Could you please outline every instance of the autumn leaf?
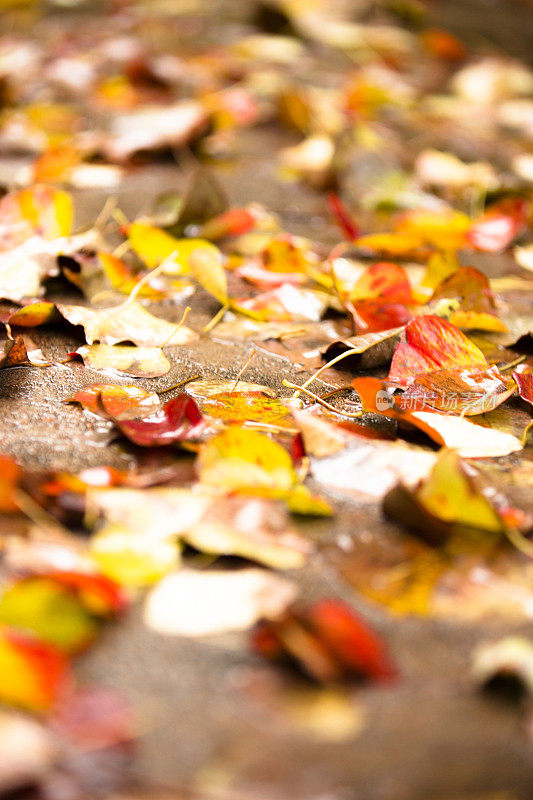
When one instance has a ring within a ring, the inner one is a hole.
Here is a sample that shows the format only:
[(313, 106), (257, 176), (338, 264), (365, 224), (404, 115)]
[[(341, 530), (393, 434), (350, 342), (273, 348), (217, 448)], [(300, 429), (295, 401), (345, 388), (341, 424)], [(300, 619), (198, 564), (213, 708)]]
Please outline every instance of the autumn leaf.
[(187, 393), (198, 399), (204, 413), (226, 423), (242, 424), (246, 422), (257, 423), (258, 427), (265, 426), (291, 427), (290, 409), (274, 396), (274, 392), (267, 387), (246, 382), (224, 381), (213, 380), (211, 381), (194, 381), (187, 384)]
[(137, 152), (181, 145), (193, 138), (204, 125), (207, 119), (206, 113), (201, 104), (193, 100), (181, 100), (171, 105), (146, 107), (115, 115), (112, 119), (107, 137), (103, 141), (103, 151), (108, 158), (120, 162), (125, 161)]
[(53, 577), (33, 576), (19, 581), (5, 591), (0, 598), (0, 624), (8, 625), (22, 632), (35, 636), (41, 641), (54, 646), (66, 654), (73, 654), (86, 648), (97, 636), (99, 627), (96, 619), (86, 611), (74, 593), (54, 581)]
[(346, 352), (347, 356), (344, 362), (344, 366), (359, 369), (371, 369), (390, 364), (394, 352), (399, 341), (399, 336), (404, 327), (398, 327), (378, 332), (367, 333), (336, 341), (329, 345), (324, 353), (324, 360), (329, 361)]
[(338, 195), (331, 191), (327, 196), (328, 206), (338, 225), (347, 240), (356, 240), (361, 234), (360, 230), (350, 213)]
[(92, 537), (91, 544), (91, 556), (102, 574), (124, 587), (146, 587), (158, 581), (178, 566), (180, 561), (180, 545), (174, 541), (155, 541), (144, 535), (110, 527)]
[(3, 368), (14, 367), (30, 363), (26, 346), (24, 339), (22, 335), (18, 335), (13, 339), (8, 339), (3, 345), (3, 352), (0, 353), (0, 369)]
[(271, 500), (252, 497), (229, 497), (218, 501), (210, 506), (201, 520), (182, 534), (185, 542), (201, 552), (225, 555), (236, 555), (280, 570), (301, 568), (314, 548), (312, 543), (292, 529), (278, 505)]
[(120, 417), (124, 415), (131, 416), (135, 415), (140, 416), (149, 412), (159, 405), (159, 397), (156, 393), (147, 391), (137, 386), (118, 386), (106, 384), (96, 384), (73, 395), (68, 401), (78, 403), (93, 413), (105, 416)]
[(450, 312), (444, 314), (452, 324), (462, 329), (472, 329), (502, 332), (507, 330), (505, 324), (498, 318), (495, 300), (487, 277), (478, 270), (472, 267), (460, 267), (457, 271), (442, 281), (436, 288), (431, 299), (431, 306), (437, 310), (449, 306)]
[(404, 270), (397, 264), (385, 262), (381, 262), (372, 265), (367, 269), (351, 289), (349, 293), (349, 299), (357, 305), (358, 301), (363, 300), (380, 298), (384, 301), (408, 304), (412, 302), (412, 292), (410, 283)]
[(488, 210), (484, 217), (472, 224), (467, 233), (467, 242), (476, 249), (486, 252), (499, 252), (508, 246), (523, 228), (526, 220), (528, 209), (527, 201), (517, 199), (499, 206), (494, 206)]
[(399, 405), (407, 409), (424, 410), (425, 406), (439, 410), (457, 414), (472, 415), (487, 413), (503, 403), (516, 391), (515, 383), (511, 380), (505, 381), (497, 367), (494, 365), (484, 370), (456, 369), (435, 370), (418, 376), (397, 401)]
[(46, 301), (31, 303), (22, 307), (11, 314), (6, 321), (10, 326), (23, 327), (36, 327), (47, 323), (53, 320), (57, 315), (57, 311), (54, 303)]
[(13, 512), (19, 509), (16, 499), (15, 492), (17, 486), (22, 475), (22, 470), (14, 461), (6, 456), (0, 454), (0, 512)]
[(404, 339), (399, 343), (393, 357), (388, 379), (399, 386), (406, 387), (413, 382), (418, 375), (434, 370), (467, 367), (482, 369), (489, 365), (479, 348), (451, 323), (434, 315), (428, 315), (415, 318), (408, 323), (405, 329)]
[(207, 430), (207, 425), (205, 420), (193, 398), (185, 393), (181, 393), (166, 403), (164, 407), (140, 419), (117, 419), (116, 423), (121, 432), (135, 444), (146, 447), (155, 446), (161, 446), (189, 441), (197, 441), (203, 437)]
[(432, 410), (411, 410), (409, 400), (402, 404), (401, 395), (398, 399), (389, 392), (386, 384), (375, 378), (357, 378), (351, 383), (360, 397), (364, 409), (382, 414), (396, 420), (401, 424), (418, 428), (428, 435), (436, 443), (456, 450), (459, 455), (466, 458), (475, 458), (503, 456), (522, 449), (522, 444), (515, 436), (496, 429), (474, 424), (462, 416), (455, 416)]
[(128, 240), (133, 251), (150, 270), (152, 270), (164, 264), (163, 273), (170, 275), (188, 275), (191, 271), (190, 257), (198, 248), (215, 256), (220, 253), (215, 246), (205, 239), (192, 238), (178, 239), (166, 232), (148, 223), (139, 221), (129, 224), (127, 230)]
[(79, 355), (87, 367), (97, 370), (110, 371), (132, 376), (149, 378), (158, 377), (167, 373), (170, 369), (170, 363), (159, 347), (141, 347), (126, 345), (92, 344), (79, 347), (72, 355)]
[(221, 254), (214, 248), (197, 247), (199, 248), (192, 250), (189, 259), (189, 266), (192, 277), (207, 291), (212, 295), (223, 305), (228, 305), (229, 301), (227, 282), (227, 278), (223, 267)]
[(298, 481), (290, 456), (283, 447), (265, 435), (234, 425), (214, 437), (202, 447), (198, 460), (198, 467), (200, 478), (203, 483), (228, 490), (251, 489), (273, 489), (287, 492)]
[(67, 663), (61, 652), (52, 646), (5, 626), (0, 626), (0, 701), (8, 705), (17, 706), (30, 711), (41, 713), (48, 711), (57, 698), (67, 689), (70, 679)]
[(97, 310), (82, 306), (58, 304), (58, 310), (67, 321), (74, 325), (83, 325), (87, 342), (90, 346), (96, 340), (102, 344), (111, 345), (128, 341), (140, 346), (182, 345), (198, 339), (198, 335), (188, 327), (174, 325), (166, 320), (153, 316), (137, 302), (128, 300), (120, 305)]
[(531, 405), (533, 405), (533, 374), (527, 369), (523, 369), (521, 370), (517, 370), (512, 373), (513, 378), (518, 387), (518, 393), (522, 399)]
[(170, 635), (198, 637), (238, 630), (245, 630), (262, 618), (277, 617), (295, 598), (296, 590), (293, 584), (286, 579), (265, 570), (254, 569), (205, 571), (185, 569), (164, 579), (148, 596), (144, 610), (144, 620), (147, 627), (159, 633)]
[(360, 678), (388, 682), (397, 672), (388, 656), (385, 645), (374, 631), (342, 601), (327, 598), (303, 609), (296, 607), (277, 619), (261, 622), (252, 635), (252, 646), (260, 654), (276, 662), (285, 658), (299, 667), (308, 677), (321, 683), (327, 683)]
[(482, 549), (493, 546), (503, 534), (509, 514), (509, 505), (505, 498), (499, 497), (492, 487), (483, 487), (478, 472), (460, 459), (456, 453), (445, 449), (440, 455), (430, 475), (415, 488), (409, 489), (401, 484), (390, 491), (384, 499), (384, 509), (386, 514), (415, 530), (431, 544), (442, 544), (453, 538), (471, 540), (475, 546)]

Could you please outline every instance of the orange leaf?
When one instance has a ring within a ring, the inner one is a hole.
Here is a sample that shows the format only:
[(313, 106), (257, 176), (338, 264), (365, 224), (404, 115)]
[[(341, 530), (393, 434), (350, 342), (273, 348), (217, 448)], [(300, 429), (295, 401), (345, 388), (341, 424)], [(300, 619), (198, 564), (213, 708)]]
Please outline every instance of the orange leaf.
[(157, 394), (133, 385), (125, 386), (120, 386), (104, 384), (98, 384), (80, 391), (69, 398), (69, 402), (79, 402), (83, 407), (96, 414), (117, 417), (127, 414), (131, 416), (135, 413), (141, 416), (147, 412), (153, 410), (155, 406), (159, 406), (159, 398)]
[(24, 708), (31, 711), (40, 712), (47, 711), (68, 686), (70, 678), (66, 659), (56, 648), (20, 633), (6, 626), (0, 626), (0, 702)]

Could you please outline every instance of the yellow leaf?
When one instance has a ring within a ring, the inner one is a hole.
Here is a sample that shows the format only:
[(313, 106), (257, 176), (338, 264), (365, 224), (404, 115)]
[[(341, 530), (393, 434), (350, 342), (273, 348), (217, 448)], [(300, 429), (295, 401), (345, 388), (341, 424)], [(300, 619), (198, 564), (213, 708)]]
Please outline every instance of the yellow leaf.
[(502, 528), (502, 519), (469, 477), (458, 455), (449, 449), (440, 454), (430, 475), (420, 486), (416, 493), (417, 500), (431, 513), (442, 520), (493, 532), (500, 532)]
[(189, 261), (191, 254), (200, 248), (217, 256), (220, 252), (216, 246), (204, 239), (193, 238), (189, 239), (178, 239), (164, 231), (147, 223), (135, 222), (128, 226), (128, 238), (132, 249), (136, 254), (146, 265), (149, 269), (153, 269), (168, 260), (163, 271), (168, 274), (175, 275), (182, 275), (189, 274), (191, 270)]
[(265, 435), (236, 426), (231, 427), (214, 437), (201, 448), (198, 461), (201, 482), (227, 490), (252, 489), (250, 488), (288, 490), (298, 482), (291, 458), (283, 447)]
[(205, 247), (201, 245), (192, 250), (189, 256), (188, 262), (192, 276), (212, 295), (223, 305), (227, 305), (229, 301), (226, 274), (222, 265), (222, 259), (220, 251), (214, 246)]

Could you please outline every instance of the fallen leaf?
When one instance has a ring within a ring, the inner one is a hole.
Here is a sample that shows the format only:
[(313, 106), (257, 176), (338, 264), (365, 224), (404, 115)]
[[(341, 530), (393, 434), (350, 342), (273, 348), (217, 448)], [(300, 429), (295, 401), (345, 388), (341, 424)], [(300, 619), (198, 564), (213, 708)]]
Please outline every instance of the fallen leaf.
[(427, 407), (456, 414), (473, 415), (489, 412), (503, 403), (517, 390), (513, 380), (506, 382), (497, 367), (493, 366), (484, 370), (454, 369), (435, 370), (418, 376), (397, 401), (406, 410), (423, 410)]
[(324, 357), (327, 362), (348, 350), (353, 351), (346, 359), (344, 365), (357, 369), (371, 369), (390, 364), (394, 352), (398, 343), (402, 327), (398, 327), (374, 333), (368, 333), (336, 341), (329, 345), (324, 353)]
[(139, 346), (183, 345), (199, 338), (194, 331), (184, 326), (179, 327), (163, 319), (153, 316), (137, 302), (128, 300), (120, 305), (97, 310), (81, 306), (58, 304), (58, 310), (67, 321), (74, 325), (83, 325), (88, 345), (96, 341), (102, 344), (113, 345), (127, 340)]
[(204, 571), (186, 569), (163, 579), (147, 598), (144, 609), (144, 623), (151, 629), (166, 635), (199, 637), (250, 628), (258, 619), (279, 616), (294, 600), (297, 593), (294, 584), (286, 579), (266, 571), (257, 569)]
[(144, 447), (161, 446), (189, 441), (198, 441), (206, 434), (208, 426), (194, 399), (185, 393), (181, 393), (166, 403), (164, 407), (139, 419), (116, 419), (117, 426), (124, 435), (135, 444)]
[(518, 393), (522, 399), (531, 405), (533, 405), (533, 374), (528, 370), (516, 370), (511, 374), (518, 387)]
[(351, 383), (360, 396), (363, 408), (368, 411), (373, 411), (395, 419), (399, 422), (419, 428), (438, 444), (443, 445), (456, 450), (459, 455), (465, 458), (475, 458), (503, 456), (522, 449), (522, 444), (515, 436), (492, 428), (487, 428), (473, 423), (461, 416), (453, 416), (436, 411), (412, 410), (402, 407), (402, 398), (397, 399), (387, 391), (387, 385), (375, 378), (358, 378)]
[[(384, 511), (390, 517), (415, 530), (432, 545), (441, 545), (453, 537), (472, 537), (482, 547), (493, 545), (504, 531), (504, 520), (482, 491), (476, 480), (477, 472), (460, 460), (456, 452), (444, 450), (439, 456), (430, 474), (414, 488), (407, 488), (402, 483), (392, 489), (384, 498)], [(479, 531), (484, 535), (480, 539)]]
[(50, 645), (46, 644), (6, 626), (0, 626), (0, 701), (5, 704), (19, 707), (34, 712), (43, 713), (49, 710), (52, 705), (67, 688), (70, 678), (66, 660), (60, 651)]
[(44, 301), (43, 302), (31, 303), (19, 309), (10, 315), (6, 321), (10, 326), (23, 327), (36, 327), (52, 321), (57, 314), (55, 303)]
[(96, 384), (73, 395), (67, 401), (78, 403), (93, 413), (105, 416), (118, 417), (125, 415), (131, 416), (135, 415), (142, 416), (160, 405), (159, 397), (156, 393), (147, 391), (139, 387), (133, 386), (120, 386), (105, 384)]
[(475, 681), (486, 689), (496, 689), (499, 685), (502, 689), (504, 682), (511, 690), (513, 682), (518, 682), (523, 693), (529, 696), (533, 695), (533, 644), (530, 640), (520, 636), (510, 636), (494, 642), (487, 642), (480, 645), (476, 648), (473, 655), (472, 674)]
[(108, 135), (102, 142), (102, 148), (106, 157), (113, 161), (125, 161), (138, 151), (159, 149), (166, 147), (183, 145), (196, 135), (206, 122), (207, 116), (201, 104), (191, 100), (182, 100), (172, 105), (147, 107), (127, 113), (117, 115), (112, 119)]
[[(52, 575), (36, 575), (21, 579), (5, 590), (0, 598), (0, 624), (6, 625), (23, 633), (29, 634), (67, 654), (73, 654), (82, 651), (96, 638), (99, 628), (98, 618), (110, 614), (106, 609), (107, 597), (89, 594), (80, 587), (80, 592), (70, 581), (63, 581), (60, 573)], [(91, 577), (86, 575), (86, 582), (90, 585)], [(84, 597), (88, 597), (88, 602), (84, 602)]]
[(304, 609), (293, 608), (279, 618), (261, 622), (252, 635), (252, 646), (260, 654), (272, 660), (280, 660), (284, 657), (299, 667), (308, 677), (321, 683), (328, 683), (357, 678), (363, 678), (380, 681), (390, 681), (395, 675), (395, 669), (386, 652), (385, 645), (364, 621), (346, 604), (339, 600), (324, 599)]
[(313, 544), (294, 531), (287, 522), (286, 515), (277, 504), (269, 500), (250, 497), (230, 497), (220, 499), (208, 508), (202, 519), (188, 529), (183, 535), (184, 540), (190, 545), (201, 552), (224, 555), (236, 555), (275, 569), (297, 569), (302, 567), (313, 550)]
[(222, 257), (220, 252), (217, 252), (211, 245), (210, 249), (199, 247), (191, 252), (189, 263), (190, 270), (192, 277), (200, 283), (202, 287), (212, 295), (223, 305), (227, 305), (229, 302), (227, 282), (226, 274), (222, 265)]
[(55, 745), (50, 734), (40, 722), (29, 718), (18, 713), (3, 711), (0, 714), (0, 751), (2, 755), (2, 761), (0, 765), (0, 791), (7, 794), (29, 785), (34, 785), (40, 783), (55, 761), (57, 754)]
[(418, 375), (435, 370), (461, 367), (482, 368), (487, 367), (487, 361), (477, 346), (452, 324), (434, 315), (428, 315), (415, 318), (406, 325), (404, 339), (398, 345), (393, 357), (388, 379), (399, 386), (405, 387), (412, 383)]
[(202, 483), (229, 491), (243, 489), (272, 489), (282, 491), (288, 491), (298, 482), (291, 457), (283, 447), (265, 435), (234, 425), (211, 439), (202, 447), (198, 459), (198, 471)]
[(153, 378), (166, 374), (170, 369), (170, 363), (159, 347), (141, 347), (125, 345), (93, 344), (81, 346), (74, 352), (82, 358), (86, 366), (96, 370), (115, 372), (137, 377)]
[(14, 367), (30, 363), (24, 339), (22, 335), (18, 335), (13, 339), (8, 339), (3, 345), (3, 351), (0, 355), (0, 369), (3, 368)]

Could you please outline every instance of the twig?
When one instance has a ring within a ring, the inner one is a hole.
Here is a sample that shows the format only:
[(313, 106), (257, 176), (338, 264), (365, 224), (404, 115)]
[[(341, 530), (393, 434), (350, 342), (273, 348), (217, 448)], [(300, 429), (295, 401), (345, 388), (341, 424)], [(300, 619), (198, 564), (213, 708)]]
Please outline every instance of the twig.
[(333, 412), (340, 415), (352, 418), (360, 417), (364, 413), (363, 410), (357, 412), (349, 413), (335, 407), (325, 401), (320, 397), (302, 386), (298, 386), (284, 379), (283, 381), (283, 385), (289, 388), (293, 388), (303, 392), (312, 398), (321, 405)]
[(251, 352), (247, 360), (239, 372), (232, 387), (230, 392), (234, 392), (242, 376), (248, 367), (254, 357), (256, 353), (255, 347)]

